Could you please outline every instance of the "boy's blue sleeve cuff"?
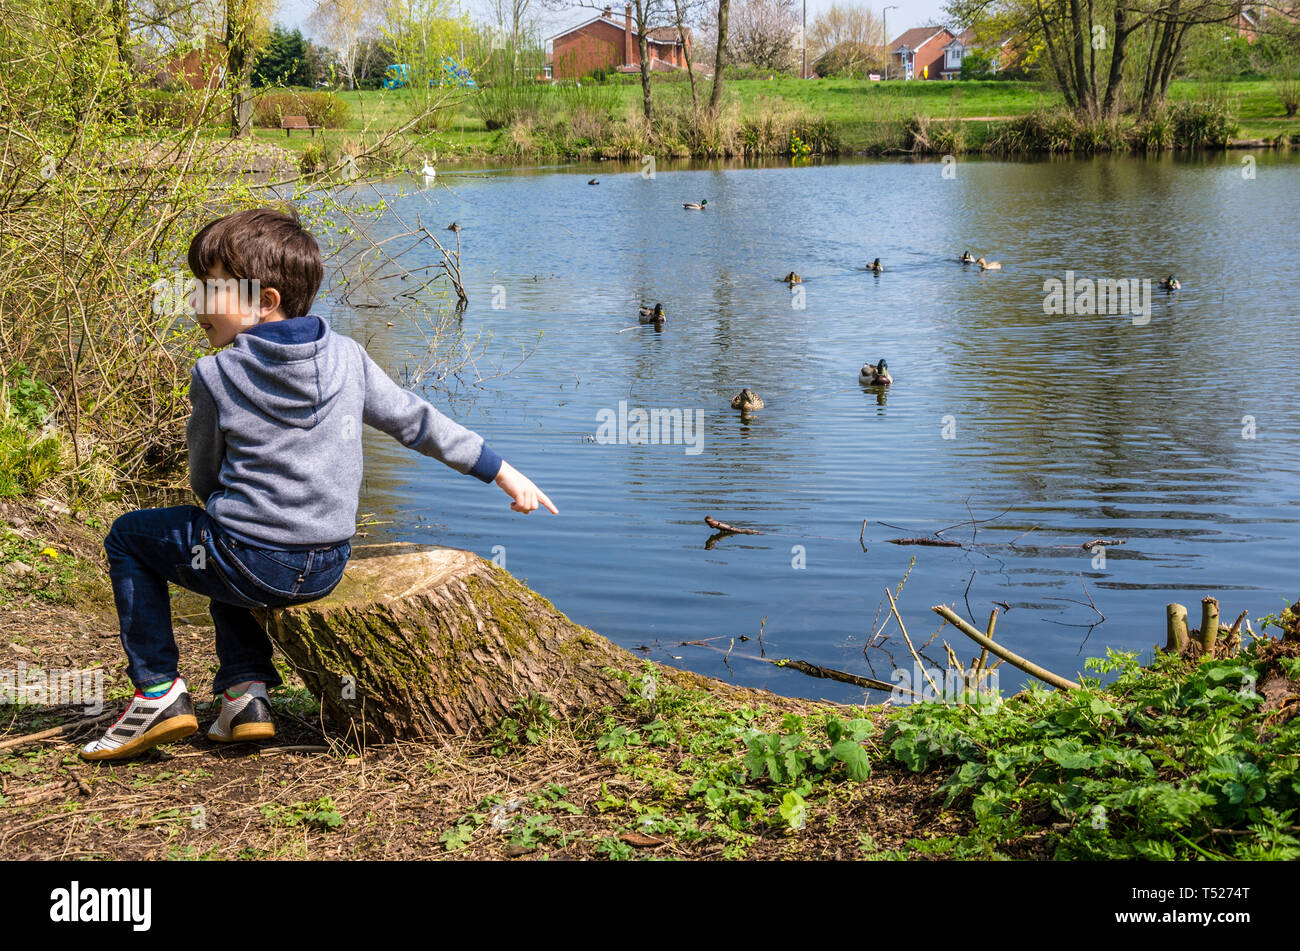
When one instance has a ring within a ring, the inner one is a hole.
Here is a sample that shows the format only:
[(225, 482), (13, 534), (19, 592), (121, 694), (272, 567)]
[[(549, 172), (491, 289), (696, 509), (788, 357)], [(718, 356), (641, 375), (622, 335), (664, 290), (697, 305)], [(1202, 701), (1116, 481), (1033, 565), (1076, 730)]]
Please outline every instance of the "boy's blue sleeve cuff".
[(468, 473), (486, 483), (490, 483), (494, 481), (500, 470), (503, 459), (484, 442), (478, 459)]

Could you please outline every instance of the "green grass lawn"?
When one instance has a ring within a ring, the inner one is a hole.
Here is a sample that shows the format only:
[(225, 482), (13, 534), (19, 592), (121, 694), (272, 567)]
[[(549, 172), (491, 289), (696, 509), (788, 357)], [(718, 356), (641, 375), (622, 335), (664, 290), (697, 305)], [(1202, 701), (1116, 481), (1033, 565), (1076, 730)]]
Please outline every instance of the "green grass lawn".
[[(827, 120), (835, 126), (846, 149), (858, 152), (877, 140), (882, 123), (895, 123), (917, 113), (941, 119), (970, 121), (969, 140), (982, 142), (989, 122), (1060, 104), (1060, 95), (1039, 83), (990, 81), (901, 81), (877, 82), (843, 79), (804, 81), (785, 76), (769, 80), (737, 80), (727, 83), (727, 100), (740, 117), (798, 114)], [(1284, 133), (1300, 134), (1300, 118), (1287, 119), (1273, 81), (1244, 81), (1231, 83), (1176, 82), (1170, 89), (1171, 101), (1226, 96), (1241, 125), (1239, 137), (1253, 139)], [(322, 140), (336, 146), (350, 139), (399, 126), (412, 113), (409, 95), (401, 91), (341, 91), (351, 110), (346, 128), (325, 130), (314, 139), (303, 132), (288, 138), (278, 129), (257, 129), (257, 136), (297, 151)], [(450, 118), (444, 130), (410, 136), (415, 149), (436, 150), (440, 162), (488, 156), (499, 133), (488, 131), (472, 105), (473, 91), (454, 91)], [(689, 99), (689, 84), (679, 80), (657, 82), (654, 88), (656, 106), (661, 109), (681, 108)], [(639, 83), (613, 84), (619, 106), (629, 115), (641, 110)]]

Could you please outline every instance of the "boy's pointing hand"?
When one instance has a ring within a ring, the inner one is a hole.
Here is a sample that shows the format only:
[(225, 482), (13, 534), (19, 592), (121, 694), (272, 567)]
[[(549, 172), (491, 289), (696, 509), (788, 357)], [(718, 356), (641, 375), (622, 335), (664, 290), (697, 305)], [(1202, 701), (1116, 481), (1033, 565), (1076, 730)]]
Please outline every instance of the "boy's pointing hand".
[(547, 496), (527, 477), (503, 460), (495, 482), (514, 500), (511, 505), (512, 510), (528, 514), (542, 504), (554, 514), (558, 514), (558, 510)]

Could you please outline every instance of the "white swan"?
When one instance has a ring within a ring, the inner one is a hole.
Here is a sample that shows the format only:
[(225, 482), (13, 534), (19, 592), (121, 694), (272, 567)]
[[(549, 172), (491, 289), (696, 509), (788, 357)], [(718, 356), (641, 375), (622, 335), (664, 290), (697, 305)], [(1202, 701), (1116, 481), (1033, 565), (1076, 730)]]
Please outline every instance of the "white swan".
[(436, 170), (429, 162), (427, 158), (423, 158), (423, 166), (421, 170), (421, 174), (426, 180), (426, 184), (428, 180), (436, 178)]

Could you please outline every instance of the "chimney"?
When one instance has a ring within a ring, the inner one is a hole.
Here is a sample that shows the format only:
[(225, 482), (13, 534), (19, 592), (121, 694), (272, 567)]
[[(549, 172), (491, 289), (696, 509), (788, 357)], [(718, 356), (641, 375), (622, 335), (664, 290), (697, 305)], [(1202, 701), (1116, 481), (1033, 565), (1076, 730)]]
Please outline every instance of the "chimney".
[(604, 9), (602, 13), (602, 17), (608, 19), (612, 19), (612, 10), (611, 6), (607, 5)]
[(633, 54), (632, 23), (632, 6), (630, 2), (625, 5), (625, 40), (624, 63), (630, 65), (634, 63)]

